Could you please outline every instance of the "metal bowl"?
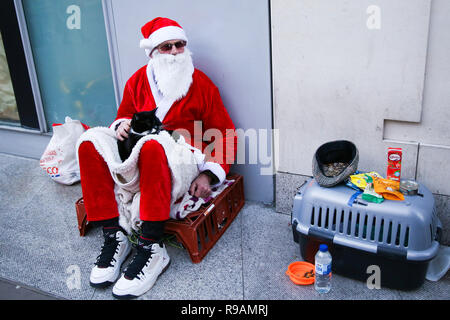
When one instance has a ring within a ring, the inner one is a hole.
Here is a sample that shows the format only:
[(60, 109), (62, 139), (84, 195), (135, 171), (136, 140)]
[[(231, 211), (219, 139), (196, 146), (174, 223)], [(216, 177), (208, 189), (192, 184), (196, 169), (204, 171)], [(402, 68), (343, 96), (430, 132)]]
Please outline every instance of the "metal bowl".
[(400, 186), (399, 188), (401, 193), (408, 195), (417, 195), (418, 193), (419, 184), (416, 181), (412, 180), (403, 180), (400, 182)]

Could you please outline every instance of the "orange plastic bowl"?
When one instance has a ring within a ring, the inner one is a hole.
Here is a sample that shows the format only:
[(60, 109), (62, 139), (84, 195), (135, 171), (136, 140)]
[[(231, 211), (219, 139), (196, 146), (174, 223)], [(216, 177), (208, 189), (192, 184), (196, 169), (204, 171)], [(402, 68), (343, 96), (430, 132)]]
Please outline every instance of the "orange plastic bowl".
[(306, 262), (302, 261), (298, 261), (290, 264), (287, 269), (286, 273), (290, 278), (292, 282), (298, 285), (308, 285), (313, 284), (315, 279), (314, 275), (311, 277), (306, 277), (306, 275), (305, 274), (312, 271), (314, 274), (315, 270), (315, 266), (313, 264)]

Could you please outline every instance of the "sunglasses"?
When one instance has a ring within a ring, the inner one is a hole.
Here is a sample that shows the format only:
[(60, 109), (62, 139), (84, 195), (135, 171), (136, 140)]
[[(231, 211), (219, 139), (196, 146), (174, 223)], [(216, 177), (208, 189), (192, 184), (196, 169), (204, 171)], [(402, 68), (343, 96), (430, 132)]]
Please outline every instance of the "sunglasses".
[(178, 41), (174, 43), (168, 43), (163, 45), (157, 48), (162, 52), (167, 52), (172, 50), (172, 49), (174, 45), (177, 50), (185, 47), (186, 45), (186, 41)]

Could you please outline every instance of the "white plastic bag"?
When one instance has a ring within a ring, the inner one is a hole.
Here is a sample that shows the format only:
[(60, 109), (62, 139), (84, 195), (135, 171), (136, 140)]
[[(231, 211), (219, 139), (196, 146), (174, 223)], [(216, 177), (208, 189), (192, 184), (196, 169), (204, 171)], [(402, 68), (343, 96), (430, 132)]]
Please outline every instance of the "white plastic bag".
[(77, 157), (76, 156), (76, 143), (79, 137), (89, 128), (78, 120), (73, 120), (69, 117), (65, 117), (65, 124), (53, 124), (53, 135), (40, 160), (40, 167), (56, 182), (67, 185), (70, 185), (80, 181), (80, 171)]

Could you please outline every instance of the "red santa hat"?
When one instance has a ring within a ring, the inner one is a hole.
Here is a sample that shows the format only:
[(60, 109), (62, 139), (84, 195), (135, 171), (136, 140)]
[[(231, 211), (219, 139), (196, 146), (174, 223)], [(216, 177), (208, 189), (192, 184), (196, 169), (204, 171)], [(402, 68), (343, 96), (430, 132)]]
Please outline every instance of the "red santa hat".
[(141, 31), (144, 37), (140, 42), (140, 48), (148, 49), (150, 52), (160, 44), (166, 41), (178, 39), (183, 40), (187, 42), (187, 38), (185, 33), (181, 26), (175, 21), (170, 19), (161, 17), (157, 17), (144, 25), (141, 29)]

